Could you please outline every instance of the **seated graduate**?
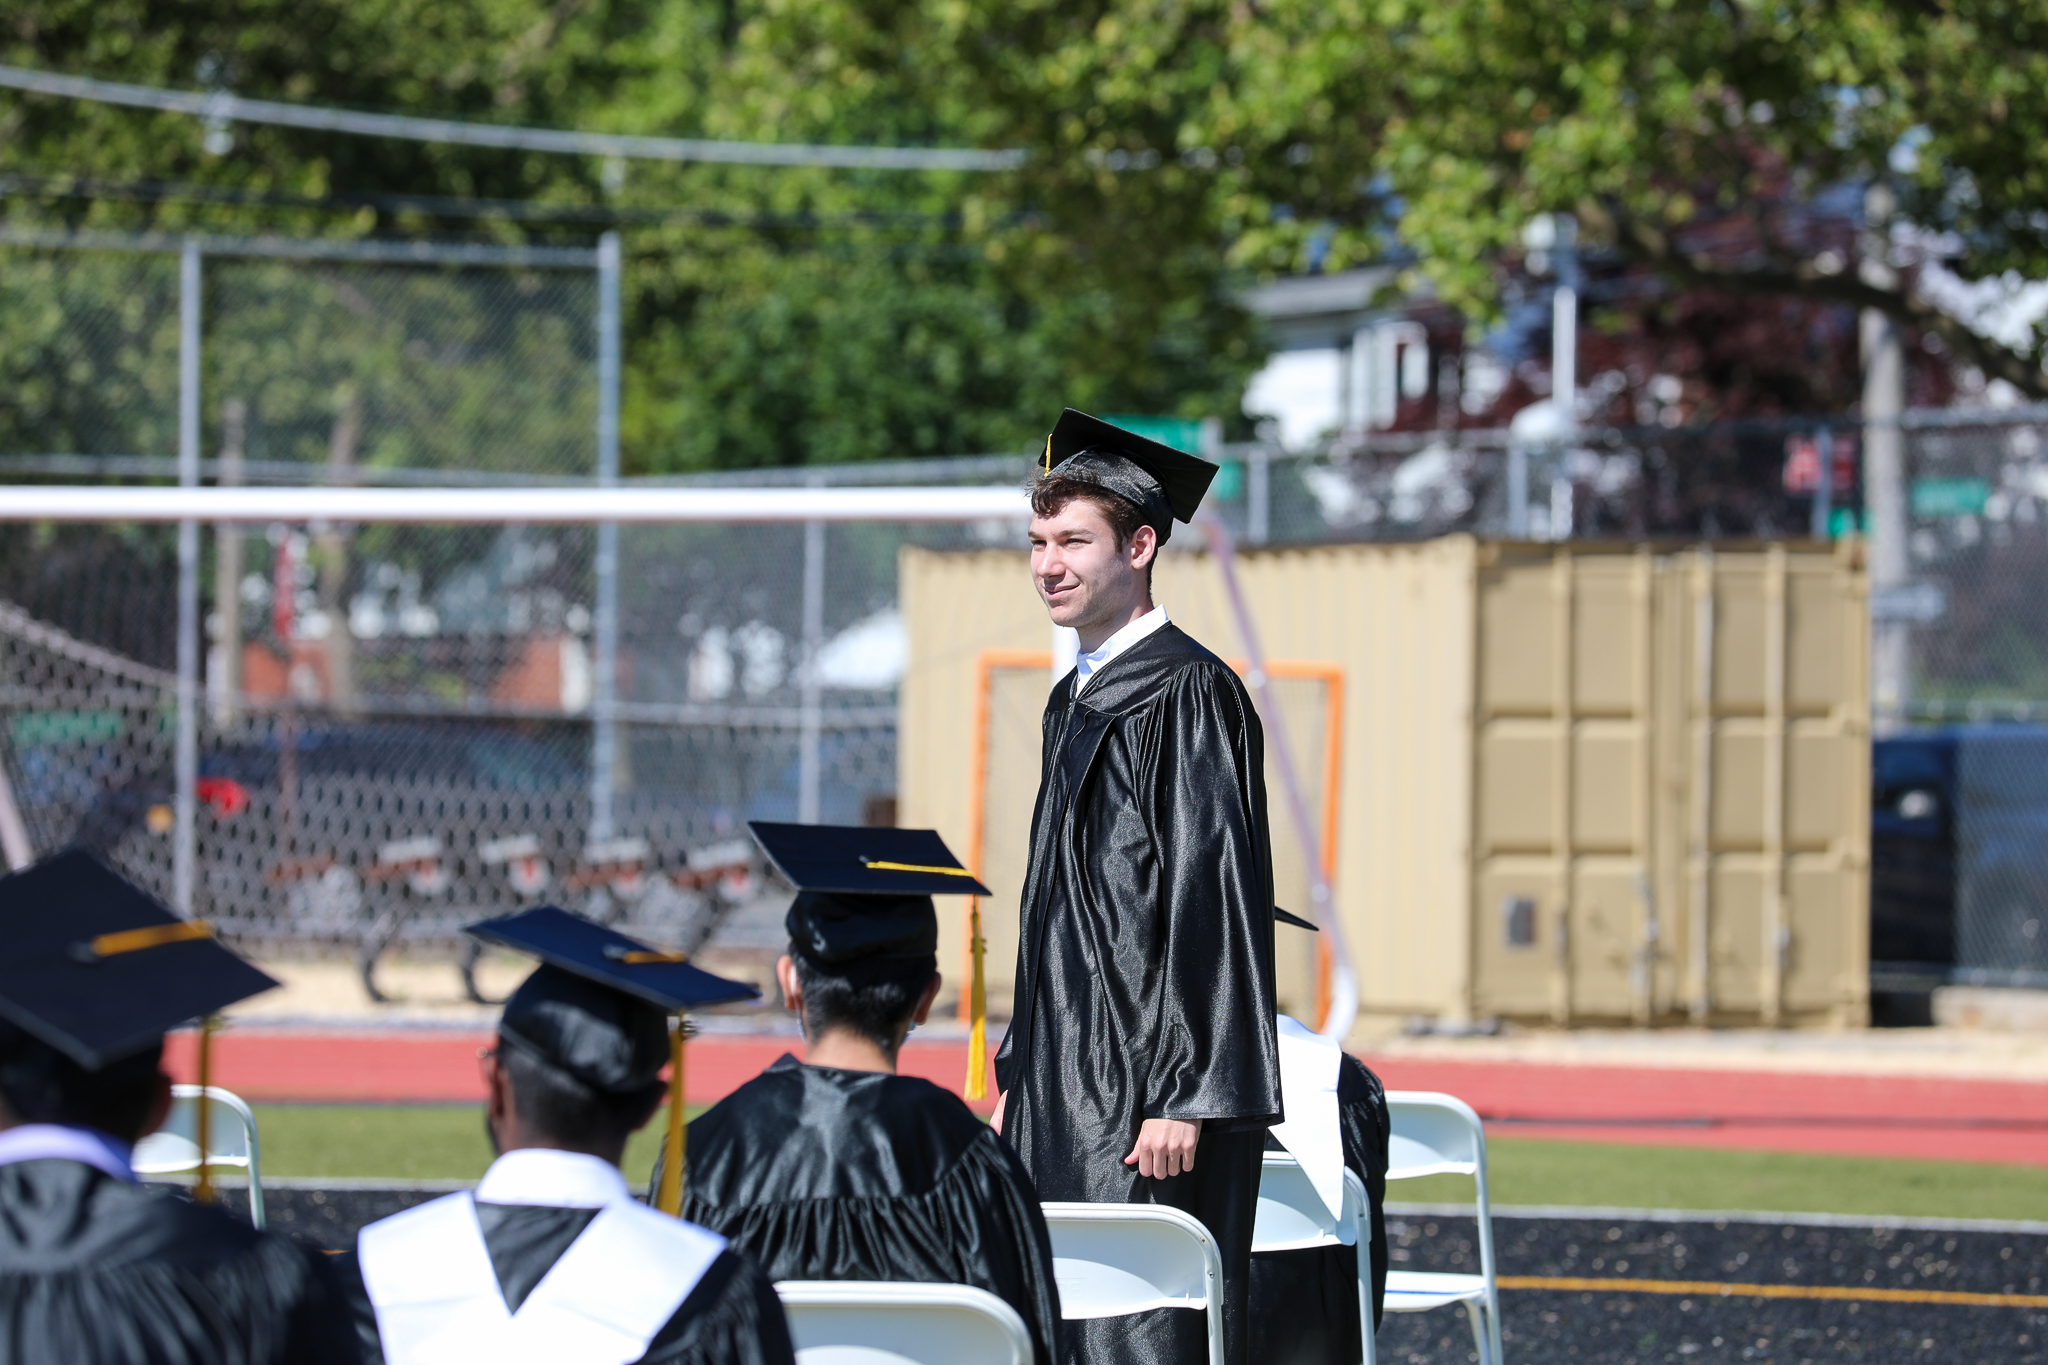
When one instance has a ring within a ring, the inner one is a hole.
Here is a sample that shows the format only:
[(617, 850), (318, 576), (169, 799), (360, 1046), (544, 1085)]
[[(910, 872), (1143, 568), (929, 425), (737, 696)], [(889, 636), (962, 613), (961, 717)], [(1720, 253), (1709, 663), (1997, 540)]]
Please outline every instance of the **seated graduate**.
[(619, 1168), (629, 1134), (649, 1121), (665, 1095), (659, 1074), (673, 1047), (680, 1072), (680, 1031), (672, 1040), (668, 1014), (692, 1006), (756, 996), (754, 988), (721, 979), (561, 909), (546, 907), (468, 927), (477, 937), (539, 956), (543, 963), (505, 1003), (496, 1046), (484, 1054), (488, 1132), (499, 1155), (476, 1188), (421, 1205), (362, 1229), (354, 1258), (340, 1258), (355, 1291), (358, 1325), (369, 1360), (405, 1365), (493, 1361), (545, 1361), (555, 1365), (792, 1365), (794, 1355), (786, 1319), (771, 1284), (754, 1263), (727, 1250), (725, 1238), (635, 1201)]
[(161, 1124), (171, 1105), (171, 1083), (160, 1067), (165, 1031), (278, 984), (213, 940), (205, 923), (180, 918), (83, 852), (73, 850), (0, 880), (0, 1171), (0, 1362), (147, 1362), (151, 1365), (277, 1365), (358, 1360), (345, 1300), (323, 1256), (286, 1238), (259, 1232), (224, 1210), (139, 1185), (130, 1165), (132, 1145)]
[(987, 894), (931, 831), (756, 824), (752, 832), (799, 892), (787, 915), (790, 950), (776, 965), (787, 1006), (802, 1020), (807, 1060), (784, 1056), (690, 1125), (683, 1212), (762, 1261), (773, 1279), (951, 1282), (985, 1289), (1012, 1305), (1030, 1333), (1039, 1365), (1059, 1359), (1060, 1315), (1049, 1236), (1032, 1186), (1013, 1150), (956, 1096), (926, 1080), (896, 1075), (898, 1052), (910, 1028), (924, 1020), (940, 987), (933, 892)]
[[(1342, 1210), (1343, 1170), (1355, 1172), (1367, 1191), (1373, 1322), (1376, 1330), (1382, 1314), (1388, 1265), (1384, 1204), (1391, 1124), (1381, 1082), (1361, 1061), (1343, 1052), (1337, 1041), (1315, 1033), (1289, 1016), (1277, 1017), (1285, 1122), (1268, 1130), (1267, 1149), (1284, 1149), (1297, 1159), (1331, 1210)], [(1252, 1359), (1260, 1365), (1350, 1365), (1362, 1359), (1356, 1246), (1335, 1245), (1253, 1254), (1250, 1302)], [(1288, 922), (1305, 923), (1278, 911)]]

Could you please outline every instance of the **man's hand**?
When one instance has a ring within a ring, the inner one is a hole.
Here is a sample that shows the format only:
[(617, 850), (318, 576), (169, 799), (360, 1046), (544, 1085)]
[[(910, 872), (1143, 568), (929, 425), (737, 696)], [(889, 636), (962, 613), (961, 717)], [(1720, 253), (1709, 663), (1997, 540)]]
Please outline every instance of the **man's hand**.
[(1007, 1092), (999, 1092), (997, 1101), (989, 1120), (990, 1126), (1000, 1133), (1003, 1123), (1007, 1096)]
[(1123, 1160), (1126, 1165), (1137, 1164), (1139, 1175), (1150, 1178), (1164, 1179), (1193, 1170), (1195, 1153), (1201, 1129), (1201, 1120), (1146, 1119), (1142, 1124), (1133, 1151)]

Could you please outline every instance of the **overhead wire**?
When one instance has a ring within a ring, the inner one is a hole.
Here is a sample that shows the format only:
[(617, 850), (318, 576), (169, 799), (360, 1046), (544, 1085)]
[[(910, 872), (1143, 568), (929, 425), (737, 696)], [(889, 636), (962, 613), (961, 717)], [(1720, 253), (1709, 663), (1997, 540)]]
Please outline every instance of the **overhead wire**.
[(225, 91), (185, 92), (0, 64), (0, 87), (41, 95), (188, 115), (210, 122), (257, 124), (430, 143), (652, 161), (919, 171), (994, 172), (1018, 169), (1028, 156), (1022, 149), (937, 148), (752, 142), (620, 134), (514, 126), (330, 108), (247, 98)]

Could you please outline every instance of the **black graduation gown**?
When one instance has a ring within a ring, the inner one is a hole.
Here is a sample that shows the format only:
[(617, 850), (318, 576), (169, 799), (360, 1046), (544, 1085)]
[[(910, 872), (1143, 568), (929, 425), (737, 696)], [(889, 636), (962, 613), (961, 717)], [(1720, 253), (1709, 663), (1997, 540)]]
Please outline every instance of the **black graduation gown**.
[(760, 1261), (772, 1279), (869, 1279), (963, 1284), (988, 1290), (1015, 1308), (1031, 1335), (1038, 1365), (1053, 1365), (1062, 1327), (1049, 1238), (1030, 1182), (1011, 1148), (954, 1095), (923, 1079), (809, 1066), (786, 1055), (689, 1125), (683, 1217), (728, 1237), (731, 1245)]
[[(1014, 1020), (996, 1058), (998, 1084), (1006, 1092), (1004, 1127), (1044, 1201), (1165, 1203), (1198, 1217), (1218, 1239), (1224, 1263), (1225, 1335), (1231, 1365), (1245, 1361), (1245, 1300), (1263, 1131), (1283, 1115), (1274, 1012), (1272, 882), (1260, 721), (1236, 673), (1170, 623), (1107, 662), (1076, 700), (1072, 673), (1053, 689), (1043, 719), (1043, 765), (1023, 895)], [(1164, 1311), (1066, 1324), (1070, 1358), (1090, 1362), (1199, 1359), (1207, 1347), (1200, 1313)], [(1144, 1178), (1123, 1160), (1148, 1117), (1204, 1121), (1193, 1172), (1162, 1181)]]
[[(729, 1251), (719, 1254), (639, 1359), (642, 1365), (795, 1365), (786, 1317), (767, 1277), (750, 1261)], [(507, 1308), (515, 1313), (549, 1270), (596, 1217), (598, 1209), (476, 1203), (477, 1219)], [(355, 1326), (366, 1365), (384, 1365), (374, 1311), (364, 1286), (354, 1251), (335, 1258), (355, 1313)]]
[[(1256, 1365), (1357, 1365), (1364, 1347), (1358, 1330), (1356, 1248), (1339, 1246), (1255, 1254), (1251, 1259), (1251, 1356)], [(1388, 1264), (1384, 1201), (1389, 1158), (1390, 1123), (1382, 1083), (1361, 1061), (1347, 1054), (1342, 1059), (1338, 1083), (1339, 1125), (1345, 1165), (1362, 1179), (1368, 1195), (1372, 1265), (1372, 1308), (1376, 1327), (1382, 1314)]]
[(39, 1159), (0, 1166), (0, 1363), (7, 1365), (301, 1365), (352, 1365), (358, 1357), (346, 1305), (320, 1253), (282, 1237), (259, 1232), (223, 1211), (116, 1179), (84, 1164), (62, 1159)]

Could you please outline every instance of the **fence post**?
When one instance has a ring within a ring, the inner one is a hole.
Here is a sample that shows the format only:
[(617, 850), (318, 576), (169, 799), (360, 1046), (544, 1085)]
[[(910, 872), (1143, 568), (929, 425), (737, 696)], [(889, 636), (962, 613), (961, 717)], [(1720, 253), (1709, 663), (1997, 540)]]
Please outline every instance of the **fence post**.
[[(196, 861), (197, 711), (199, 659), (199, 524), (190, 518), (179, 522), (177, 547), (178, 571), (174, 777), (173, 906), (179, 914), (189, 917), (195, 912)], [(178, 467), (180, 487), (195, 487), (199, 484), (200, 450), (201, 251), (197, 238), (187, 237), (182, 244), (180, 278), (179, 419)]]
[(820, 821), (822, 688), (819, 671), (823, 641), (823, 620), (825, 525), (819, 521), (805, 522), (802, 600), (802, 651), (798, 823), (815, 824)]
[(1270, 476), (1272, 451), (1262, 439), (1252, 447), (1247, 456), (1247, 541), (1254, 545), (1265, 545), (1270, 533)]
[[(596, 602), (593, 625), (591, 795), (590, 838), (593, 843), (614, 836), (614, 786), (617, 758), (616, 712), (617, 690), (619, 527), (613, 521), (598, 526), (595, 570)], [(597, 480), (600, 487), (615, 487), (620, 476), (619, 439), (621, 247), (618, 232), (603, 233), (598, 246), (598, 361)]]
[(1813, 539), (1824, 541), (1831, 539), (1833, 480), (1833, 439), (1831, 427), (1823, 423), (1815, 435), (1819, 464), (1818, 479), (1812, 506), (1810, 534)]

